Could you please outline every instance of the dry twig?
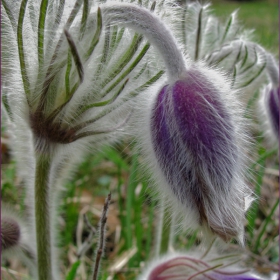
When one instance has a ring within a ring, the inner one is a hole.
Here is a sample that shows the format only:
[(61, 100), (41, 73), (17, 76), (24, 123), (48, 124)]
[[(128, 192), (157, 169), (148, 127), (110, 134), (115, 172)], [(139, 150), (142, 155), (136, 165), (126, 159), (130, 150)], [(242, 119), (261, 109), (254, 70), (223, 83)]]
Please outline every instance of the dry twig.
[(105, 201), (99, 223), (99, 243), (98, 248), (96, 252), (96, 255), (94, 265), (94, 269), (93, 278), (91, 279), (96, 280), (97, 278), (99, 269), (102, 255), (104, 251), (105, 245), (105, 229), (107, 218), (107, 214), (109, 207), (111, 199), (111, 193), (109, 193)]

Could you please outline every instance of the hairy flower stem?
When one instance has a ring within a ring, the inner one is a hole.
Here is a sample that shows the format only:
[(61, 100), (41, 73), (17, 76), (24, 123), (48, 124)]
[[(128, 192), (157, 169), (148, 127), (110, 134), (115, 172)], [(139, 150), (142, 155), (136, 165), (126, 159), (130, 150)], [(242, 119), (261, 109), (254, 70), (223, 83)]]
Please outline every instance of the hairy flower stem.
[(162, 196), (161, 199), (160, 204), (160, 208), (159, 219), (157, 236), (156, 245), (155, 255), (158, 257), (162, 254), (164, 254), (168, 251), (170, 243), (171, 228), (172, 220), (170, 212), (168, 206), (166, 206), (165, 201), (166, 200), (165, 196)]
[(53, 280), (52, 274), (51, 263), (51, 255), (50, 218), (49, 191), (48, 180), (50, 169), (50, 156), (41, 154), (37, 154), (36, 159), (35, 184), (35, 211), (36, 229), (37, 249), (38, 271), (38, 279), (43, 280)]
[(102, 8), (104, 19), (105, 17), (110, 24), (123, 24), (133, 29), (137, 32), (142, 33), (158, 50), (164, 60), (168, 76), (171, 81), (179, 79), (186, 76), (187, 72), (187, 67), (185, 63), (184, 57), (177, 44), (172, 33), (162, 22), (159, 18), (146, 9), (132, 4), (122, 3), (111, 3), (109, 4), (105, 4)]
[(170, 212), (168, 207), (164, 206), (164, 208), (160, 211), (163, 211), (163, 216), (162, 233), (160, 245), (160, 255), (167, 253), (169, 248), (169, 241), (171, 233), (171, 228), (172, 220)]

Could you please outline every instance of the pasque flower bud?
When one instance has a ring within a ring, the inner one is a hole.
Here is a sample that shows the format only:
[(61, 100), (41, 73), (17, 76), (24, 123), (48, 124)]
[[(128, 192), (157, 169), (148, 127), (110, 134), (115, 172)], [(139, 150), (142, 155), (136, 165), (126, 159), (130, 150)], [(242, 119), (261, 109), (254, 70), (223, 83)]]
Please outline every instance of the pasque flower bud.
[(152, 145), (159, 166), (172, 192), (182, 207), (188, 207), (194, 209), (198, 213), (197, 217), (200, 224), (209, 226), (211, 230), (225, 240), (235, 237), (242, 231), (242, 223), (245, 208), (244, 199), (243, 185), (238, 179), (241, 173), (240, 166), (242, 159), (235, 119), (233, 114), (231, 101), (221, 95), (228, 95), (222, 91), (211, 71), (200, 70), (194, 66), (188, 73), (185, 78), (164, 86), (158, 95), (152, 111), (150, 124)]
[(185, 224), (190, 226), (199, 224), (205, 229), (218, 235), (226, 241), (236, 236), (242, 243), (244, 214), (246, 210), (246, 198), (250, 192), (243, 180), (244, 149), (246, 142), (242, 122), (242, 113), (232, 91), (230, 84), (222, 74), (213, 70), (209, 70), (206, 66), (198, 63), (195, 64), (183, 56), (169, 29), (155, 16), (148, 11), (133, 5), (110, 3), (110, 6), (105, 6), (103, 10), (105, 15), (113, 22), (124, 24), (144, 34), (161, 55), (165, 63), (168, 78), (161, 90), (149, 90), (153, 100), (149, 100), (148, 112), (141, 109), (142, 116), (138, 119), (146, 119), (147, 131), (143, 132), (145, 126), (141, 123), (141, 135), (139, 135), (150, 168), (157, 184), (159, 193), (167, 193), (168, 201), (165, 202), (188, 219)]

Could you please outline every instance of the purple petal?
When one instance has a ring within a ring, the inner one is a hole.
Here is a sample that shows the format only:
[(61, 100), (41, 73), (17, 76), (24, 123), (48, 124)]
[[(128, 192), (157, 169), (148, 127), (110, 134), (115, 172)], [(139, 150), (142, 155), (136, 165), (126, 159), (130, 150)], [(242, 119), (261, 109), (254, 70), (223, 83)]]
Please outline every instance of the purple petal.
[(279, 94), (280, 96), (279, 88), (277, 89), (273, 89), (269, 92), (268, 101), (268, 106), (271, 123), (271, 124), (276, 135), (276, 137), (280, 138), (279, 137)]

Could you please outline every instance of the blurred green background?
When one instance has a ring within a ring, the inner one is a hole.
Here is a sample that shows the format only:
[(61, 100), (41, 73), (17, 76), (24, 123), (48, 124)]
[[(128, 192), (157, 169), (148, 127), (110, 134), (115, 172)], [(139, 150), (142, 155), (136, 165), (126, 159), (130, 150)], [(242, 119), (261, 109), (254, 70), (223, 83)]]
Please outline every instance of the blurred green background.
[[(133, 155), (133, 146), (128, 141), (115, 147), (108, 148), (88, 156), (73, 175), (71, 181), (67, 183), (60, 204), (61, 215), (59, 219), (58, 229), (61, 233), (58, 245), (62, 251), (61, 268), (68, 280), (75, 279), (86, 279), (84, 275), (89, 275), (92, 265), (94, 248), (97, 242), (96, 238), (93, 245), (81, 262), (77, 264), (77, 239), (85, 240), (89, 233), (86, 227), (77, 227), (82, 218), (82, 214), (86, 213), (92, 224), (97, 225), (105, 197), (110, 190), (112, 194), (112, 203), (108, 217), (107, 246), (100, 279), (135, 279), (154, 247), (154, 239), (156, 231), (156, 207), (157, 201), (153, 199), (147, 181), (140, 168), (141, 156)], [(253, 206), (246, 235), (248, 241), (243, 253), (249, 255), (249, 266), (262, 273), (277, 271), (277, 265), (279, 257), (278, 248), (278, 229), (277, 202), (279, 195), (278, 191), (279, 165), (276, 149), (268, 146), (261, 130), (255, 137), (256, 143), (257, 163), (251, 167), (251, 172), (255, 176), (251, 186), (262, 197)], [(279, 40), (278, 25), (278, 2), (274, 0), (246, 1), (228, 1), (214, 0), (212, 6), (213, 14), (218, 16), (223, 24), (234, 10), (239, 9), (238, 15), (241, 24), (247, 29), (254, 29), (254, 39), (278, 57), (279, 53), (278, 44)], [(26, 206), (24, 201), (25, 190), (15, 171), (16, 164), (13, 160), (8, 149), (9, 139), (2, 122), (2, 188), (1, 193), (3, 202), (11, 204), (13, 208), (24, 216)], [(4, 279), (28, 279), (28, 271), (19, 263), (11, 259), (2, 263)], [(185, 233), (177, 236), (178, 248), (186, 250), (201, 243), (197, 236)], [(68, 274), (71, 269), (75, 270), (75, 264), (80, 267), (75, 277)], [(107, 278), (110, 274), (113, 278)], [(108, 267), (112, 268), (110, 273)]]

